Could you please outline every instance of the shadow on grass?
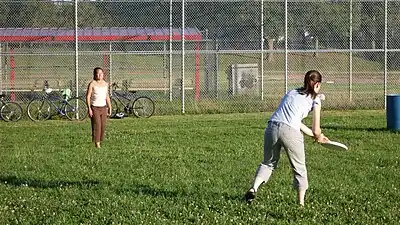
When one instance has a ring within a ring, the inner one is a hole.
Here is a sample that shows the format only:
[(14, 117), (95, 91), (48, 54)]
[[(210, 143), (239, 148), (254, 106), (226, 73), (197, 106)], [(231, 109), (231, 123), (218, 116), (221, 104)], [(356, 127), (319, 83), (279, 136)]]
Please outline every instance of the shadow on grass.
[(220, 193), (210, 192), (205, 196), (200, 196), (206, 191), (202, 190), (194, 191), (189, 191), (185, 189), (179, 189), (175, 188), (175, 190), (169, 190), (161, 188), (156, 188), (148, 185), (133, 183), (135, 184), (127, 185), (123, 187), (116, 188), (115, 192), (119, 195), (124, 194), (149, 195), (147, 196), (166, 198), (175, 198), (188, 197), (201, 198), (203, 197), (209, 199), (224, 199), (228, 200), (239, 201), (243, 200), (243, 195), (234, 195), (227, 193)]
[(374, 132), (381, 131), (385, 131), (393, 133), (396, 133), (396, 131), (393, 131), (388, 129), (384, 127), (377, 128), (365, 127), (350, 127), (340, 126), (324, 125), (326, 126), (321, 126), (321, 128), (326, 129), (339, 130), (356, 131), (365, 131)]
[(116, 188), (116, 190), (115, 190), (118, 195), (123, 194), (128, 194), (147, 195), (155, 197), (172, 198), (186, 196), (190, 195), (191, 194), (182, 189), (180, 190), (168, 190), (159, 188), (155, 188), (148, 185), (138, 184), (133, 183), (135, 184), (129, 185), (125, 185), (122, 187)]
[(36, 188), (41, 188), (45, 189), (50, 188), (73, 187), (84, 188), (90, 188), (100, 184), (100, 182), (99, 181), (91, 180), (75, 181), (53, 180), (49, 181), (45, 180), (29, 179), (19, 178), (15, 176), (8, 176), (0, 175), (0, 181), (2, 184), (14, 186), (24, 186)]

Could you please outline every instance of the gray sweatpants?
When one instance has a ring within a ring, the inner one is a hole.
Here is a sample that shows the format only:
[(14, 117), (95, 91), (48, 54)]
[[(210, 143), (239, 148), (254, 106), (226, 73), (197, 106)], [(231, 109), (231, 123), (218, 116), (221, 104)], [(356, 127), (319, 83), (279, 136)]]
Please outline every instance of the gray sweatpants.
[(285, 149), (293, 172), (293, 187), (296, 189), (300, 189), (304, 190), (308, 189), (308, 183), (306, 166), (305, 161), (304, 138), (301, 131), (282, 123), (270, 121), (267, 128), (265, 129), (264, 140), (264, 160), (259, 166), (256, 173), (256, 178), (261, 179), (265, 182), (267, 182), (273, 170), (276, 169), (280, 158), (280, 152), (282, 147)]

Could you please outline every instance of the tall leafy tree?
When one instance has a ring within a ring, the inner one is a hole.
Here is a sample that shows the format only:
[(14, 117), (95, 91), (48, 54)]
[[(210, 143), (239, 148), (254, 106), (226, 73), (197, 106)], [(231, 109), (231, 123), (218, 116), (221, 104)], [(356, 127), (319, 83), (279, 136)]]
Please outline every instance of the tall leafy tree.
[(7, 19), (9, 15), (10, 9), (10, 8), (9, 4), (5, 3), (6, 2), (2, 2), (1, 4), (0, 2), (0, 27), (6, 27), (8, 23)]
[[(161, 1), (159, 2), (141, 1), (136, 2), (102, 2), (97, 4), (98, 8), (105, 14), (109, 15), (111, 19), (108, 22), (109, 26), (122, 27), (165, 27), (169, 26), (169, 3)], [(176, 10), (178, 3), (174, 2), (174, 9)]]
[(107, 13), (104, 13), (102, 9), (95, 4), (91, 2), (84, 2), (78, 4), (78, 26), (81, 27), (99, 27), (108, 26), (109, 22), (111, 19)]
[[(398, 2), (391, 2), (388, 6), (389, 10), (388, 11), (388, 48), (391, 49), (400, 49), (400, 42), (398, 41), (400, 38), (400, 3)], [(390, 52), (388, 55), (388, 65), (390, 69), (396, 69), (400, 68), (400, 53), (396, 52)]]
[(45, 2), (36, 0), (37, 1), (30, 1), (24, 2), (24, 3), (20, 10), (20, 15), (22, 19), (23, 17), (23, 26), (26, 27), (53, 27), (57, 26), (57, 18), (55, 13), (56, 11), (56, 7), (53, 3), (49, 2)]
[(25, 22), (25, 18), (21, 15), (21, 10), (23, 9), (24, 5), (24, 3), (19, 1), (8, 2), (9, 10), (8, 15), (7, 15), (5, 27), (24, 27)]
[(260, 6), (259, 2), (249, 1), (244, 2), (199, 2), (188, 4), (185, 16), (186, 20), (187, 26), (197, 27), (201, 30), (207, 29), (210, 38), (214, 39), (253, 40), (259, 37), (260, 31)]
[[(294, 38), (301, 36), (308, 35), (318, 39), (320, 44), (327, 47), (340, 48), (344, 48), (348, 47), (349, 33), (349, 4), (344, 2), (313, 2), (311, 3), (292, 3), (289, 8), (290, 11), (291, 31)], [(354, 22), (358, 20), (353, 17)]]
[(285, 28), (284, 30), (285, 25), (284, 21), (285, 17), (284, 5), (283, 3), (275, 2), (267, 2), (265, 3), (264, 4), (264, 35), (266, 38), (270, 38), (278, 40), (280, 37), (284, 36), (285, 32)]
[(361, 5), (361, 17), (362, 19), (360, 31), (362, 32), (366, 40), (365, 47), (374, 49), (378, 47), (383, 47), (384, 29), (384, 4), (381, 2), (362, 2)]

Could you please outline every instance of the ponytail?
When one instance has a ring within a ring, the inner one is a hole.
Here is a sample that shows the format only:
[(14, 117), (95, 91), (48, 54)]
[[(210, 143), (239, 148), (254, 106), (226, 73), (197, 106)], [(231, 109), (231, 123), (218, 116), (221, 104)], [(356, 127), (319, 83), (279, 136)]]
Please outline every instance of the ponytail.
[(319, 82), (322, 82), (322, 75), (316, 70), (309, 70), (305, 75), (304, 79), (304, 83), (303, 87), (299, 88), (298, 91), (300, 94), (311, 95), (314, 100), (317, 95), (317, 93), (315, 93), (314, 89), (314, 85)]

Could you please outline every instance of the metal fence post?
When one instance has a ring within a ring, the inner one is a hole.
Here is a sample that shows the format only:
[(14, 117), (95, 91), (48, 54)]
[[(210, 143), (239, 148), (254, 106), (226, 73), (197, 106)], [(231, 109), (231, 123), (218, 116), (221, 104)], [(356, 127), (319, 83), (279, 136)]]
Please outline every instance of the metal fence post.
[(170, 0), (169, 9), (169, 48), (169, 101), (172, 102), (172, 96), (173, 92), (172, 85), (172, 69), (173, 63), (172, 65), (173, 55), (172, 51), (173, 29), (173, 19), (172, 15), (173, 5), (173, 0)]
[(285, 51), (284, 49), (285, 55), (285, 61), (284, 59), (285, 67), (285, 75), (284, 80), (285, 84), (284, 89), (284, 93), (286, 93), (288, 89), (288, 0), (285, 0), (285, 20)]
[(182, 48), (181, 55), (182, 59), (181, 60), (182, 63), (181, 68), (181, 91), (182, 105), (181, 112), (184, 113), (185, 113), (185, 36), (185, 0), (182, 0), (182, 21), (181, 40), (181, 44)]
[(349, 7), (349, 16), (350, 20), (349, 27), (349, 101), (352, 102), (352, 92), (353, 74), (353, 56), (352, 47), (353, 37), (352, 39), (353, 33), (353, 15), (352, 0), (350, 0)]
[(78, 46), (79, 42), (78, 44), (78, 0), (75, 0), (75, 89), (76, 87), (75, 93), (75, 97), (78, 97), (79, 95), (79, 59), (79, 55), (78, 50), (79, 52)]
[(387, 20), (388, 8), (387, 10), (388, 4), (388, 0), (385, 0), (384, 7), (385, 8), (384, 11), (385, 12), (384, 19), (385, 20), (384, 23), (385, 28), (384, 29), (384, 105), (385, 111), (387, 108), (387, 97), (386, 99), (387, 91), (387, 77), (388, 79), (387, 70), (387, 54), (388, 50), (387, 45), (387, 25)]
[(261, 100), (264, 100), (264, 9), (263, 11), (264, 4), (264, 0), (261, 0), (261, 37), (261, 58), (260, 65), (261, 83)]

